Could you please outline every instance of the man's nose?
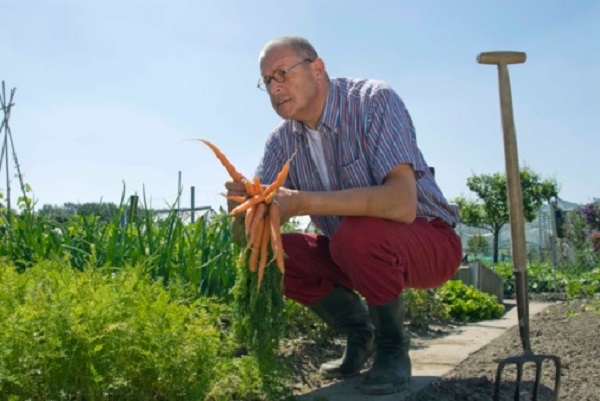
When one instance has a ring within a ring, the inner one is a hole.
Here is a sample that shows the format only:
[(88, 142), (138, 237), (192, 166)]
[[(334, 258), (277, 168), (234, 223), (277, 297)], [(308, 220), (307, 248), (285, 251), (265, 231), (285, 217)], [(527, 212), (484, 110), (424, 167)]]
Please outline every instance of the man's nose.
[(276, 93), (280, 92), (282, 87), (283, 83), (279, 83), (274, 80), (272, 80), (269, 84), (267, 88), (268, 92), (271, 93)]

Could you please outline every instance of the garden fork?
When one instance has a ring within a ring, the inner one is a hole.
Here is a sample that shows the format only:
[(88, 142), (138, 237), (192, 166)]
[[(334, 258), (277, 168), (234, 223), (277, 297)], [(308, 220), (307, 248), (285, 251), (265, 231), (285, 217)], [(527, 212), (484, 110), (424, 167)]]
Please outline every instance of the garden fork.
[(509, 209), (509, 220), (511, 232), (511, 241), (513, 261), (513, 270), (516, 291), (519, 331), (524, 352), (518, 356), (509, 357), (500, 361), (496, 375), (494, 394), (494, 401), (499, 401), (500, 383), (504, 367), (509, 364), (515, 364), (517, 371), (516, 387), (514, 401), (520, 400), (523, 370), (523, 366), (527, 363), (534, 363), (536, 367), (532, 401), (538, 400), (538, 393), (541, 380), (542, 367), (543, 361), (553, 361), (555, 368), (554, 401), (558, 400), (560, 382), (561, 366), (560, 357), (553, 355), (544, 355), (534, 354), (531, 348), (529, 333), (529, 310), (526, 241), (525, 236), (525, 225), (516, 138), (512, 105), (510, 83), (507, 64), (525, 63), (526, 57), (525, 52), (486, 52), (478, 54), (477, 61), (482, 64), (494, 64), (498, 66), (500, 102), (502, 120)]

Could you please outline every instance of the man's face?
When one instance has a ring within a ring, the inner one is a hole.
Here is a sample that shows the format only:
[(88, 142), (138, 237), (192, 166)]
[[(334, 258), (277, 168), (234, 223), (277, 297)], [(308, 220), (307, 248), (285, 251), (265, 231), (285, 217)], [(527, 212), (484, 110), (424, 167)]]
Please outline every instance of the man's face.
[(271, 79), (270, 83), (267, 87), (271, 102), (273, 108), (278, 115), (285, 119), (290, 119), (302, 121), (312, 121), (315, 106), (314, 101), (317, 91), (317, 85), (316, 76), (313, 70), (311, 62), (303, 62), (306, 59), (296, 54), (292, 50), (283, 47), (273, 49), (262, 59), (260, 67), (262, 78), (268, 77), (272, 78), (275, 71), (280, 70), (287, 71), (290, 67), (294, 67), (283, 74), (284, 82), (278, 83), (275, 79)]

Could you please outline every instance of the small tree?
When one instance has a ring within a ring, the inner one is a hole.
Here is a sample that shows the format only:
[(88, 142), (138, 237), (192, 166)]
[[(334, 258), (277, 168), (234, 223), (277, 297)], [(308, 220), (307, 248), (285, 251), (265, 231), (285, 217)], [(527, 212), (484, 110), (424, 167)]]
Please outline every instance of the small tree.
[[(509, 209), (507, 191), (507, 182), (505, 174), (501, 173), (485, 174), (471, 176), (467, 180), (467, 187), (479, 197), (475, 200), (459, 197), (453, 201), (459, 205), (461, 222), (469, 226), (485, 229), (493, 234), (493, 260), (495, 264), (498, 260), (498, 250), (499, 234), (501, 230), (509, 221)], [(522, 188), (524, 216), (527, 222), (534, 220), (538, 209), (545, 202), (558, 196), (558, 185), (554, 179), (542, 180), (540, 176), (527, 167), (523, 167), (520, 172), (520, 179)]]
[(474, 256), (479, 255), (488, 255), (490, 248), (488, 240), (482, 235), (472, 235), (467, 241), (467, 247), (466, 251), (473, 254)]

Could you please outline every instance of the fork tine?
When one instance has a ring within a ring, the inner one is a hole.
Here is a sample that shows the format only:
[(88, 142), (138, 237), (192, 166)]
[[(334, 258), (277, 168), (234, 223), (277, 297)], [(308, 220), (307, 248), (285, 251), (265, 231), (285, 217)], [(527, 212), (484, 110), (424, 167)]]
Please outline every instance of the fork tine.
[(536, 361), (535, 362), (536, 368), (536, 372), (534, 385), (533, 390), (533, 401), (537, 401), (538, 399), (539, 387), (541, 380), (542, 369), (543, 365), (542, 364), (542, 360), (538, 360)]
[(516, 362), (517, 370), (517, 379), (515, 385), (515, 395), (514, 399), (515, 401), (519, 401), (520, 399), (520, 390), (522, 381), (523, 373), (523, 362), (519, 363), (520, 362)]
[(502, 380), (503, 369), (509, 364), (514, 364), (517, 370), (516, 375), (514, 400), (519, 401), (520, 399), (523, 382), (524, 365), (529, 362), (535, 363), (535, 379), (532, 390), (532, 401), (537, 401), (539, 396), (539, 392), (542, 382), (543, 362), (549, 360), (553, 362), (555, 367), (554, 390), (554, 401), (558, 401), (558, 396), (560, 387), (561, 371), (561, 362), (559, 357), (554, 355), (539, 355), (530, 353), (526, 353), (519, 356), (508, 357), (500, 361), (496, 373), (496, 379), (494, 385), (493, 401), (500, 401), (500, 387)]

